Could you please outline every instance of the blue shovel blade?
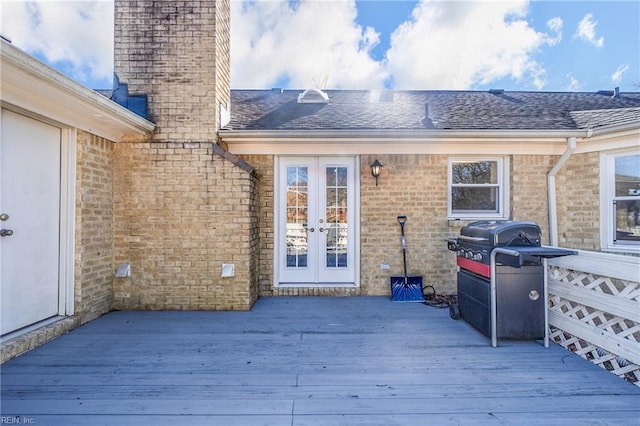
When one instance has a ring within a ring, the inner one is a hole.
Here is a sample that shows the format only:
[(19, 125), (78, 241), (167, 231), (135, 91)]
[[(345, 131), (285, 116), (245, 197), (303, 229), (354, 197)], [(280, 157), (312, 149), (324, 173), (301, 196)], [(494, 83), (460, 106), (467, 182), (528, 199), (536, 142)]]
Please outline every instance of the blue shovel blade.
[(423, 302), (424, 298), (422, 284), (422, 277), (407, 277), (405, 283), (405, 277), (391, 277), (391, 285), (392, 301), (400, 301)]

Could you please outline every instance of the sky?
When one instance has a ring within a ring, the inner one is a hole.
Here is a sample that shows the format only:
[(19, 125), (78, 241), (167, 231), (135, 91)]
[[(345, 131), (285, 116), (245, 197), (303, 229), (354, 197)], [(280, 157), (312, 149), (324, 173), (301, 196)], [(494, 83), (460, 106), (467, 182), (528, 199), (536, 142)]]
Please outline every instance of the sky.
[[(602, 90), (640, 91), (640, 0), (582, 1), (469, 0), (461, 1), (427, 0), (287, 0), (231, 0), (231, 29), (232, 89), (286, 88), (297, 89), (315, 87), (323, 89), (470, 90), (574, 91), (587, 92)], [(16, 46), (92, 89), (106, 89), (113, 86), (113, 0), (40, 1), (0, 0), (1, 34)]]

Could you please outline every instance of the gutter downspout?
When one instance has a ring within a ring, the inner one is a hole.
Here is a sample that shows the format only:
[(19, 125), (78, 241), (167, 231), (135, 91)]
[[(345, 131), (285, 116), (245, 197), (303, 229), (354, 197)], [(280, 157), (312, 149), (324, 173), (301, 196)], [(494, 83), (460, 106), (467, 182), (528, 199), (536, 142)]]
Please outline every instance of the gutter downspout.
[(555, 176), (564, 165), (575, 150), (576, 148), (576, 137), (571, 137), (567, 139), (567, 148), (558, 161), (548, 173), (547, 176), (547, 187), (549, 211), (549, 237), (551, 246), (558, 246), (557, 202), (556, 197), (556, 183)]

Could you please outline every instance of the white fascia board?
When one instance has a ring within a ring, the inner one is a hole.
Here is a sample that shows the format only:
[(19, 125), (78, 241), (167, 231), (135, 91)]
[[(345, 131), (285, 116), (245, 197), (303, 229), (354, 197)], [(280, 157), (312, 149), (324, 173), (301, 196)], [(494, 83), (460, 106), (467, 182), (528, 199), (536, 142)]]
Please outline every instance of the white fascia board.
[(514, 154), (560, 155), (566, 150), (567, 137), (584, 137), (587, 132), (547, 131), (466, 131), (444, 130), (394, 130), (372, 131), (277, 131), (265, 132), (220, 130), (219, 135), (230, 151), (236, 154), (385, 154)]
[(640, 123), (634, 123), (635, 127), (631, 126), (617, 126), (610, 128), (608, 133), (601, 131), (590, 133), (589, 137), (580, 140), (575, 153), (580, 153), (599, 152), (618, 149), (631, 148), (640, 148)]
[(78, 83), (4, 41), (0, 44), (0, 70), (2, 90), (0, 94), (3, 107), (12, 108), (68, 127), (80, 129), (118, 143), (126, 136), (143, 136), (153, 131), (156, 125), (94, 91)]
[(588, 134), (594, 137), (597, 136), (602, 136), (606, 137), (608, 135), (620, 133), (633, 132), (637, 133), (640, 129), (640, 120), (638, 121), (633, 121), (620, 124), (616, 124), (611, 126), (606, 126), (591, 130), (588, 131)]

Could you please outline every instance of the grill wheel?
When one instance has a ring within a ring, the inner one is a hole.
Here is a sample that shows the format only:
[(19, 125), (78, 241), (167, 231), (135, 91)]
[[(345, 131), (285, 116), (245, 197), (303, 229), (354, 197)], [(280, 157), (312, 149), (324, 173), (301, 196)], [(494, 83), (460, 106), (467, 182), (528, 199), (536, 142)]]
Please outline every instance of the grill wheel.
[(449, 314), (452, 319), (457, 320), (460, 318), (460, 312), (459, 308), (457, 304), (451, 304), (449, 307)]

